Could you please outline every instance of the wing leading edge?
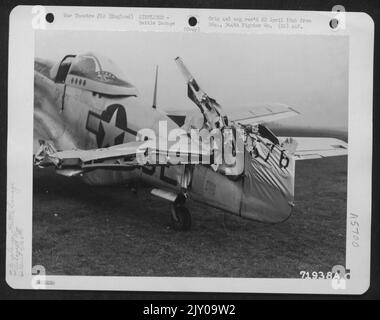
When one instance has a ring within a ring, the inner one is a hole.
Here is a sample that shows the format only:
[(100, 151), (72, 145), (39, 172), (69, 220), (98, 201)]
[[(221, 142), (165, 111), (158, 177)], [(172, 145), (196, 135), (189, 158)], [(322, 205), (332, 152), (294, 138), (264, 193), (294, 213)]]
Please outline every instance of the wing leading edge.
[(181, 165), (190, 163), (192, 159), (210, 155), (208, 152), (201, 149), (193, 149), (189, 150), (187, 143), (177, 143), (169, 148), (158, 148), (146, 141), (138, 142), (130, 142), (105, 148), (85, 150), (74, 150), (56, 151), (52, 145), (46, 142), (41, 141), (40, 148), (35, 157), (35, 164), (41, 167), (54, 166), (64, 174), (72, 176), (88, 171), (98, 169), (122, 169), (135, 168), (147, 165), (153, 166), (158, 165)]

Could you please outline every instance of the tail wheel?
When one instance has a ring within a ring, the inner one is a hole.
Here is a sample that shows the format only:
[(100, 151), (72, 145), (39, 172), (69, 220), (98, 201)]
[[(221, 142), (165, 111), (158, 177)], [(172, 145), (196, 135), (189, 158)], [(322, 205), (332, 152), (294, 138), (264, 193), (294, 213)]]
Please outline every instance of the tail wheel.
[(186, 231), (190, 230), (191, 226), (191, 215), (189, 211), (185, 206), (179, 205), (174, 205), (173, 204), (171, 217), (172, 225), (175, 230)]

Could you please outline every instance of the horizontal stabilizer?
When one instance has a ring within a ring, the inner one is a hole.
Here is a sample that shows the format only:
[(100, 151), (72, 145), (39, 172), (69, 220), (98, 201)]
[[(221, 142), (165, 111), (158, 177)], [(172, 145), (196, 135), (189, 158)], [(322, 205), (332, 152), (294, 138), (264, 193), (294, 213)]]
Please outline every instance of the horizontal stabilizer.
[(281, 137), (280, 142), (283, 147), (288, 150), (288, 152), (293, 154), (296, 160), (302, 160), (315, 159), (327, 157), (348, 155), (348, 144), (344, 141), (333, 138), (309, 137)]
[(235, 108), (225, 109), (226, 114), (227, 113), (229, 120), (234, 121), (243, 125), (255, 125), (264, 123), (271, 122), (290, 117), (295, 116), (299, 114), (296, 110), (286, 105), (275, 103), (271, 104), (264, 104), (250, 107), (242, 108)]

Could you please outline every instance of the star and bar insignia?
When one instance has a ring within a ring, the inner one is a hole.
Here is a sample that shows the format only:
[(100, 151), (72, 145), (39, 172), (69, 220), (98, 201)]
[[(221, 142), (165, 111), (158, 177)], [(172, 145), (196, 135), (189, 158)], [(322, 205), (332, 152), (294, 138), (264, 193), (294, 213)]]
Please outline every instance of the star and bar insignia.
[(128, 128), (127, 123), (127, 115), (124, 107), (120, 104), (114, 104), (107, 107), (100, 115), (92, 111), (89, 111), (86, 124), (86, 129), (92, 133), (96, 135), (97, 144), (99, 148), (107, 147), (124, 143), (125, 133), (129, 133), (133, 135), (137, 135), (137, 132), (133, 130)]

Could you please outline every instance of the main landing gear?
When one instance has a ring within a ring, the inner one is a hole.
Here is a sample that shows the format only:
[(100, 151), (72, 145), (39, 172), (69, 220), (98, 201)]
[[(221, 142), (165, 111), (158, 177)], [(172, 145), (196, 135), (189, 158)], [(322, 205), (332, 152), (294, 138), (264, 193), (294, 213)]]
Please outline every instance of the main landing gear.
[(191, 226), (191, 215), (189, 211), (186, 207), (185, 204), (187, 197), (185, 193), (176, 193), (160, 189), (154, 189), (150, 192), (154, 195), (167, 200), (171, 202), (171, 222), (173, 229), (181, 231), (186, 231), (190, 230)]
[(171, 221), (172, 225), (175, 230), (186, 231), (190, 230), (191, 226), (191, 215), (188, 209), (186, 208), (185, 203), (186, 198), (184, 195), (180, 195), (172, 205), (171, 210)]

